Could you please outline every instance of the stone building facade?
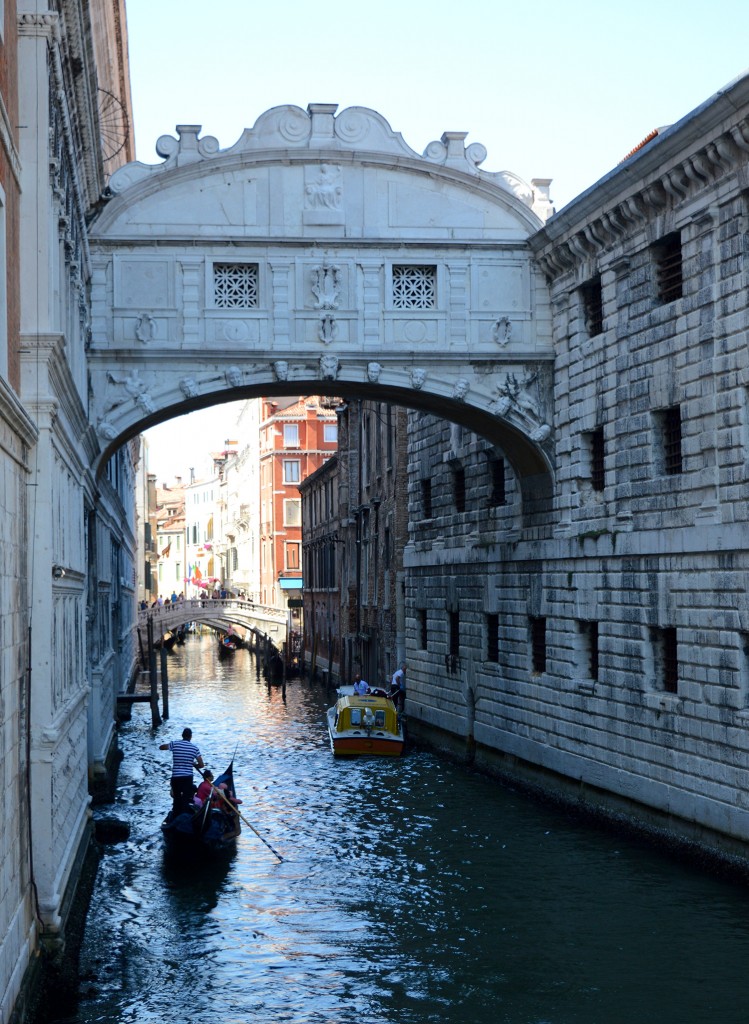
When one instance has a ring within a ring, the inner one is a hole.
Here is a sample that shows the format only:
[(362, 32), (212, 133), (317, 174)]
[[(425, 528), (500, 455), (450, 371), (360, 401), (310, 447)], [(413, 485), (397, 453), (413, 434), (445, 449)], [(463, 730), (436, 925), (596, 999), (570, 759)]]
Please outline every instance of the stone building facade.
[[(746, 856), (749, 827), (749, 600), (747, 589), (749, 465), (749, 387), (747, 233), (748, 216), (749, 76), (738, 80), (668, 130), (661, 131), (529, 239), (550, 286), (554, 345), (554, 483), (552, 495), (529, 516), (504, 453), (456, 427), (414, 413), (410, 419), (409, 537), (406, 564), (410, 718), (416, 731), (465, 751), (479, 763), (533, 779), (583, 801), (625, 811)], [(530, 376), (508, 400), (536, 387)]]
[(301, 485), (304, 564), (304, 648), (306, 664), (334, 683), (348, 682), (356, 669), (373, 685), (384, 685), (405, 655), (405, 603), (403, 552), (407, 535), (406, 464), (407, 414), (405, 409), (383, 403), (354, 401), (339, 405), (338, 454)]
[[(89, 422), (90, 397), (86, 361), (90, 322), (87, 223), (105, 188), (104, 93), (116, 104), (120, 116), (110, 142), (112, 167), (133, 157), (129, 128), (129, 87), (123, 2), (7, 0), (0, 7), (0, 269), (0, 522), (4, 556), (0, 579), (0, 761), (3, 766), (3, 827), (0, 831), (0, 1019), (24, 1014), (23, 992), (40, 948), (57, 954), (64, 948), (66, 919), (90, 840), (90, 802), (107, 792), (116, 755), (115, 698), (134, 670), (135, 494), (136, 441), (124, 443), (97, 479), (92, 471), (101, 445)], [(118, 22), (120, 34), (110, 34), (112, 19)]]

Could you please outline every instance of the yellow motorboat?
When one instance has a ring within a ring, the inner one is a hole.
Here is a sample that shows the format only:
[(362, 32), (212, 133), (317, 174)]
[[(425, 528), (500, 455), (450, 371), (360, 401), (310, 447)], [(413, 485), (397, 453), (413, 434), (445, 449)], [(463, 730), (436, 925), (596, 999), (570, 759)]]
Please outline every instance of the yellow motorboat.
[(404, 735), (402, 719), (391, 700), (381, 695), (354, 695), (350, 688), (340, 689), (337, 703), (327, 711), (328, 727), (332, 751), (335, 756), (377, 755), (382, 756), (400, 756), (404, 746)]

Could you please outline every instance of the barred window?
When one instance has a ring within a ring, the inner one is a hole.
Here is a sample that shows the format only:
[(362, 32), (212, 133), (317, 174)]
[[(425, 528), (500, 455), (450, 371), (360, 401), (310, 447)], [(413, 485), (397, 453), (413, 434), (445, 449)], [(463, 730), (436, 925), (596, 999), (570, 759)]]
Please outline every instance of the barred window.
[(656, 627), (651, 630), (651, 644), (652, 642), (655, 668), (655, 686), (669, 693), (678, 694), (678, 644), (676, 627)]
[(486, 614), (486, 660), (495, 663), (499, 663), (499, 615), (494, 613)]
[(214, 276), (214, 301), (216, 307), (241, 309), (254, 308), (258, 307), (258, 264), (249, 264), (231, 263), (229, 264), (214, 264), (213, 268)]
[(655, 414), (656, 421), (660, 436), (662, 468), (666, 475), (676, 475), (681, 474), (683, 469), (682, 450), (682, 427), (680, 407), (678, 405), (661, 410)]
[(603, 330), (603, 306), (601, 277), (599, 275), (583, 284), (580, 290), (587, 333), (591, 337), (601, 334)]
[(393, 309), (430, 309), (436, 307), (436, 267), (427, 265), (423, 266), (413, 265), (394, 265), (392, 269), (393, 293)]
[(532, 670), (534, 674), (543, 674), (546, 670), (546, 660), (547, 656), (546, 645), (546, 617), (530, 617), (530, 629), (531, 651)]
[(605, 487), (605, 447), (604, 430), (602, 426), (598, 426), (587, 435), (590, 460), (590, 476), (593, 490), (597, 492), (603, 491)]
[(675, 232), (664, 237), (652, 247), (656, 276), (656, 288), (658, 301), (663, 304), (671, 302), (681, 297), (683, 293), (683, 275), (681, 237), (679, 232)]
[(432, 491), (432, 482), (431, 478), (423, 478), (421, 481), (422, 507), (424, 519), (433, 519)]

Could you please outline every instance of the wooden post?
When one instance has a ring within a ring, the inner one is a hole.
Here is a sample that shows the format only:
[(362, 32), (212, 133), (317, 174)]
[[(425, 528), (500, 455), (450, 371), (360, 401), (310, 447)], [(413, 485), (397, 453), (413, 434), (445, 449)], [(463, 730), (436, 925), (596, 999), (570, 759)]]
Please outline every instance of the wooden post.
[(164, 719), (169, 719), (168, 675), (167, 662), (167, 649), (162, 645), (160, 652), (161, 684), (162, 696), (162, 713)]
[(161, 724), (161, 718), (159, 713), (158, 700), (156, 651), (154, 646), (153, 627), (152, 619), (148, 619), (148, 646), (149, 662), (150, 702), (152, 718), (152, 727), (155, 728)]

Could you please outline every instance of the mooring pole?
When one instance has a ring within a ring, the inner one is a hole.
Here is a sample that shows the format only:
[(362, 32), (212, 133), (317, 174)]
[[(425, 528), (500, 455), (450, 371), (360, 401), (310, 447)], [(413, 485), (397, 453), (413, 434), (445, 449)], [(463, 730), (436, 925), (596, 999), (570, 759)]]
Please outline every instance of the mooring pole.
[(148, 648), (149, 662), (150, 702), (152, 718), (152, 727), (157, 728), (161, 723), (158, 704), (157, 671), (156, 651), (154, 646), (153, 621), (149, 617), (148, 626)]
[(162, 645), (160, 652), (161, 685), (162, 695), (162, 714), (164, 719), (169, 719), (168, 674), (167, 661), (168, 657), (166, 648)]

